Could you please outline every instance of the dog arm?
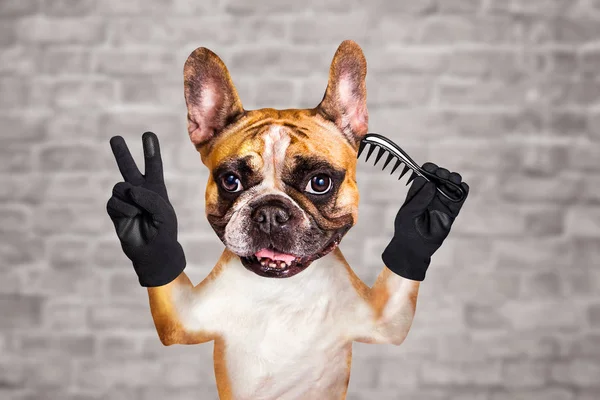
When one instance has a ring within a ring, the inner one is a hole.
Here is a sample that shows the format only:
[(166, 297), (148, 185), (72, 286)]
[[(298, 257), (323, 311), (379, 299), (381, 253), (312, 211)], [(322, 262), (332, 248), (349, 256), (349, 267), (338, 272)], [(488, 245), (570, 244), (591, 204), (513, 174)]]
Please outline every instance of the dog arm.
[(218, 335), (213, 325), (216, 318), (214, 313), (219, 311), (210, 308), (210, 298), (206, 295), (209, 290), (210, 275), (200, 284), (194, 287), (186, 274), (182, 272), (174, 281), (162, 286), (148, 288), (149, 301), (152, 315), (158, 335), (163, 345), (168, 346), (174, 344), (198, 344), (213, 340)]
[(369, 297), (371, 307), (374, 312), (373, 320), (373, 324), (370, 329), (371, 333), (365, 340), (357, 340), (369, 343), (389, 343), (397, 345), (401, 344), (407, 336), (413, 321), (420, 282), (407, 279), (400, 276), (394, 273), (385, 266), (373, 286), (370, 290)]

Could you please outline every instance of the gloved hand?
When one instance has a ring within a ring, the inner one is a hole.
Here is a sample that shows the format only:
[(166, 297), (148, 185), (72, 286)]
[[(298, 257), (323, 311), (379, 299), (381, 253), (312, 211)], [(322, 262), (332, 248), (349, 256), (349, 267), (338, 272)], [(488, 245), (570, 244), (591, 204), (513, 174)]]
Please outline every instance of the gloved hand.
[(153, 287), (165, 285), (175, 279), (185, 268), (186, 262), (183, 250), (177, 239), (177, 220), (175, 212), (169, 201), (164, 180), (158, 139), (154, 133), (147, 132), (142, 135), (145, 163), (145, 175), (141, 174), (136, 165), (123, 138), (119, 136), (111, 137), (110, 144), (124, 181), (116, 184), (113, 189), (113, 193), (107, 204), (107, 211), (114, 225), (124, 253), (132, 262), (140, 283), (143, 287)]
[[(415, 178), (407, 194), (406, 200), (395, 218), (395, 229), (394, 236), (382, 254), (382, 258), (386, 266), (395, 273), (407, 279), (418, 281), (423, 281), (432, 256), (441, 245), (449, 233), (453, 222), (457, 216), (468, 194), (469, 186), (464, 182), (459, 174), (439, 167), (432, 163), (425, 163), (422, 167), (426, 170), (460, 185), (466, 193), (465, 197), (461, 202), (455, 203), (446, 198), (436, 190), (435, 184), (420, 177)], [(451, 193), (453, 188), (446, 187)]]

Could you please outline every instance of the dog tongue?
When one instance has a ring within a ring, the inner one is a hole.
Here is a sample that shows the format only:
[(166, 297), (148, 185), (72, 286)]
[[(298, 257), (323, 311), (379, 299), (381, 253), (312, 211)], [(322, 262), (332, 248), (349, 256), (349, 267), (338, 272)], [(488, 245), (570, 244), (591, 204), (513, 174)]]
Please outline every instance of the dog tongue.
[(270, 249), (262, 249), (255, 254), (256, 257), (261, 258), (268, 258), (272, 260), (283, 261), (289, 264), (290, 263), (296, 258), (292, 255), (283, 253), (280, 253)]

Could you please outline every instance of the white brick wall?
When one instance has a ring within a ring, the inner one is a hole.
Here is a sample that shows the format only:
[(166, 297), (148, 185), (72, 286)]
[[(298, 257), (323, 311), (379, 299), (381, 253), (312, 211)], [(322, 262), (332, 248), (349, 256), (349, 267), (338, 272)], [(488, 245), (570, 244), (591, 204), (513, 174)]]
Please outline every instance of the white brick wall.
[[(471, 196), (444, 247), (436, 254), (422, 289), (413, 330), (402, 347), (356, 344), (348, 399), (475, 400), (600, 400), (600, 74), (600, 1), (592, 0), (308, 0), (78, 0), (0, 0), (0, 400), (216, 399), (211, 345), (162, 348), (153, 329), (145, 293), (120, 248), (104, 206), (113, 184), (120, 178), (107, 141), (113, 134), (124, 135), (136, 157), (141, 160), (141, 133), (152, 129), (161, 139), (168, 189), (178, 214), (191, 277), (196, 283), (213, 267), (221, 245), (204, 218), (204, 186), (208, 175), (186, 135), (182, 69), (187, 55), (198, 46), (209, 47), (225, 60), (246, 108), (312, 107), (323, 97), (332, 54), (343, 39), (354, 39), (363, 47), (370, 68), (367, 79), (371, 130), (391, 136), (420, 162), (429, 160), (462, 173), (471, 186)], [(341, 245), (358, 274), (371, 285), (382, 266), (379, 257), (392, 232), (392, 221), (407, 188), (369, 165), (359, 165), (360, 220)]]

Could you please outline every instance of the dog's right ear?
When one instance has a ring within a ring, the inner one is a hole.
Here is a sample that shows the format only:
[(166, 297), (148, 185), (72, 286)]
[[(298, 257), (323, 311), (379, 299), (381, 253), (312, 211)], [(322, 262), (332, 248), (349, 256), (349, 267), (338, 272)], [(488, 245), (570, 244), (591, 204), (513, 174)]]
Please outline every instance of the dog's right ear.
[(210, 141), (238, 116), (244, 112), (240, 99), (226, 67), (222, 60), (214, 53), (208, 49), (201, 47), (191, 53), (184, 66), (184, 88), (185, 98), (188, 110), (188, 130), (190, 138), (197, 149)]

